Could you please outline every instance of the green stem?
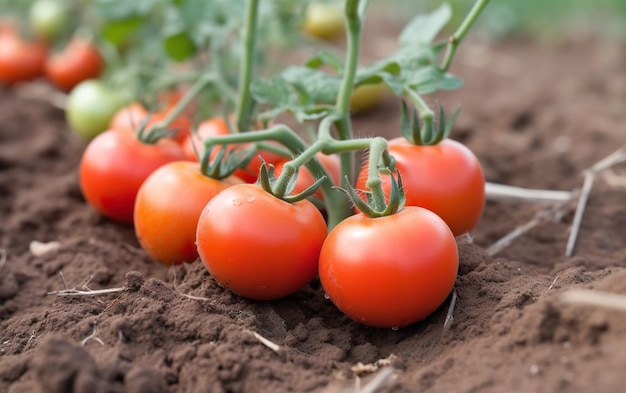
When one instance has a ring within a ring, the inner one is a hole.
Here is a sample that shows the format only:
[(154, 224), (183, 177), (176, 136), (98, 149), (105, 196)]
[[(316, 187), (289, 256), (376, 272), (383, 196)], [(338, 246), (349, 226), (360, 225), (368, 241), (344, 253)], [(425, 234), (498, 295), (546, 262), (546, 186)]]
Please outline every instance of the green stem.
[(185, 94), (176, 104), (172, 110), (168, 112), (168, 113), (164, 120), (158, 124), (158, 127), (168, 128), (175, 119), (178, 118), (187, 107), (200, 93), (205, 87), (216, 80), (216, 75), (212, 73), (207, 73), (198, 78)]
[(366, 186), (370, 191), (372, 195), (372, 202), (373, 206), (376, 211), (381, 211), (385, 209), (386, 203), (385, 196), (379, 172), (379, 164), (384, 153), (388, 147), (387, 140), (381, 137), (378, 137), (371, 141), (370, 148), (369, 161), (368, 178), (366, 182)]
[[(291, 179), (299, 169), (303, 165), (310, 161), (315, 155), (324, 148), (328, 140), (322, 139), (317, 141), (290, 161), (286, 162), (283, 166), (282, 171), (275, 183), (273, 190), (275, 195), (282, 196), (286, 194), (287, 188)], [(321, 170), (323, 176), (330, 180), (329, 176), (324, 168), (322, 166)]]
[(417, 110), (420, 118), (423, 123), (423, 128), (427, 133), (432, 134), (434, 127), (433, 122), (435, 114), (426, 103), (420, 95), (416, 93), (413, 89), (405, 88), (404, 93), (411, 101)]
[(445, 55), (440, 68), (441, 71), (446, 72), (450, 67), (460, 43), (468, 32), (483, 10), (489, 2), (489, 0), (477, 0), (470, 11), (454, 34), (449, 37)]
[[(343, 78), (336, 104), (336, 109), (340, 116), (348, 118), (350, 109), (349, 104), (358, 65), (362, 27), (362, 20), (359, 11), (359, 0), (347, 0), (345, 7), (345, 20), (347, 27), (347, 55)], [(340, 139), (348, 139), (350, 135), (340, 135)]]
[(236, 122), (238, 130), (242, 131), (248, 129), (253, 103), (250, 91), (250, 85), (252, 81), (254, 71), (257, 25), (257, 19), (259, 0), (248, 0), (246, 4), (245, 17), (245, 22), (242, 37), (244, 48), (242, 62), (240, 69), (239, 80), (239, 85), (236, 115)]

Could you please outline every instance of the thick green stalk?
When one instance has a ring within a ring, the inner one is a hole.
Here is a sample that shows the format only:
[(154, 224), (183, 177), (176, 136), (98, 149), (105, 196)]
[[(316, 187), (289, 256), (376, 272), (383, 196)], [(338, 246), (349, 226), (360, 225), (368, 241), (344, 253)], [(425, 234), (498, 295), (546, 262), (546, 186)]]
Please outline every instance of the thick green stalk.
[(448, 71), (451, 65), (459, 45), (462, 40), (468, 32), (483, 10), (489, 2), (489, 0), (477, 0), (470, 11), (454, 34), (449, 37), (445, 55), (440, 68), (444, 72)]
[[(339, 139), (344, 140), (352, 139), (352, 128), (350, 116), (350, 99), (352, 94), (354, 82), (358, 65), (362, 28), (362, 19), (364, 12), (360, 7), (360, 0), (347, 0), (345, 6), (345, 21), (347, 28), (347, 54), (342, 82), (336, 104), (336, 108), (339, 118), (335, 123)], [(347, 177), (350, 181), (354, 180), (353, 171), (353, 153), (347, 152), (340, 155), (342, 174), (344, 179)]]
[(238, 98), (236, 112), (236, 123), (239, 131), (243, 131), (248, 130), (253, 103), (250, 88), (254, 72), (256, 43), (257, 23), (259, 0), (248, 0), (246, 4), (245, 22), (242, 36), (244, 47), (243, 56), (240, 69), (239, 78)]

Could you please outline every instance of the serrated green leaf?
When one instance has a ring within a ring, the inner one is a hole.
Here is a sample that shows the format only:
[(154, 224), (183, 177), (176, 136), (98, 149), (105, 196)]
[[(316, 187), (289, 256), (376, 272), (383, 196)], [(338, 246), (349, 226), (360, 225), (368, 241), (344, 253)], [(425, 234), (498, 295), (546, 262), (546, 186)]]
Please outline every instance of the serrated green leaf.
[(283, 107), (297, 102), (297, 97), (293, 92), (288, 82), (284, 79), (278, 76), (276, 76), (269, 80), (261, 79), (254, 80), (251, 86), (251, 93), (256, 100), (260, 103), (269, 105), (275, 107)]
[(304, 103), (325, 103), (327, 104), (334, 103), (338, 93), (341, 81), (340, 76), (330, 75), (318, 70), (306, 67), (298, 66), (291, 66), (284, 70), (281, 75), (284, 79), (298, 90)]
[(441, 90), (454, 90), (460, 88), (463, 83), (461, 79), (453, 75), (446, 73), (444, 73), (435, 66), (422, 68), (405, 76), (405, 84), (410, 87), (418, 94), (423, 95), (432, 93)]
[(399, 42), (401, 46), (412, 45), (418, 43), (424, 44), (427, 43), (431, 43), (451, 18), (452, 12), (449, 4), (445, 3), (429, 14), (420, 14), (413, 18), (404, 28), (399, 37)]

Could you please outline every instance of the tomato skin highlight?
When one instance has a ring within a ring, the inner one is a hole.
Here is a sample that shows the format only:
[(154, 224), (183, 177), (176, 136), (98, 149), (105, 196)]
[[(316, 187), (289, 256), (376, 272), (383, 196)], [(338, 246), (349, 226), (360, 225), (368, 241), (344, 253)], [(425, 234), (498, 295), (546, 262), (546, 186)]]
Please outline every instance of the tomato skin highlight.
[(139, 141), (135, 134), (121, 131), (111, 130), (102, 133), (92, 140), (86, 148), (81, 159), (79, 171), (79, 179), (82, 192), (87, 202), (103, 215), (114, 220), (130, 224), (133, 222), (133, 210), (138, 190), (145, 179), (154, 171), (161, 166), (172, 161), (184, 160), (184, 155), (179, 145), (170, 140), (163, 139), (152, 145), (145, 144)]
[(109, 129), (121, 131), (125, 131), (134, 132), (139, 129), (145, 119), (148, 115), (148, 111), (144, 108), (142, 104), (135, 102), (123, 107), (116, 112), (111, 119), (109, 125)]
[(79, 38), (75, 38), (71, 40), (63, 51), (52, 55), (47, 59), (45, 67), (45, 72), (48, 79), (61, 90), (67, 92), (71, 91), (76, 85), (88, 79), (98, 78), (105, 66), (104, 60), (96, 46), (90, 42)]
[(202, 174), (198, 163), (187, 161), (176, 161), (164, 165), (153, 172), (142, 184), (138, 192), (134, 207), (134, 223), (136, 235), (142, 247), (153, 259), (166, 265), (174, 265), (193, 262), (199, 257), (195, 243), (197, 226), (200, 215), (207, 204), (216, 194), (232, 185), (243, 182), (235, 177), (219, 180), (208, 177)]
[(377, 218), (370, 218), (361, 213), (347, 218), (332, 229), (325, 241), (320, 254), (319, 272), (322, 286), (333, 303), (350, 318), (365, 325), (388, 328), (403, 327), (426, 318), (443, 303), (451, 291), (458, 273), (458, 251), (454, 237), (446, 223), (434, 213), (419, 207), (406, 207), (394, 215)]
[(318, 270), (318, 259), (320, 250), (327, 233), (326, 224), (321, 214), (313, 204), (306, 200), (300, 201), (292, 204), (281, 200), (264, 191), (260, 186), (253, 184), (239, 184), (226, 189), (214, 197), (204, 209), (198, 223), (196, 243), (200, 257), (210, 273), (220, 284), (241, 297), (258, 300), (268, 300), (280, 298), (296, 292), (316, 277)]
[[(423, 207), (434, 212), (444, 219), (456, 237), (473, 229), (481, 217), (485, 202), (485, 181), (482, 168), (476, 156), (464, 145), (451, 139), (445, 139), (435, 146), (415, 146), (403, 138), (389, 140), (389, 151), (396, 159), (396, 168), (400, 171), (406, 197), (406, 205)], [(367, 162), (358, 174), (357, 189), (366, 189), (368, 166)], [(391, 188), (390, 176), (382, 174), (381, 177), (386, 196), (388, 196)]]
[(38, 41), (27, 41), (20, 37), (17, 32), (12, 31), (10, 27), (5, 27), (0, 35), (0, 83), (6, 86), (11, 86), (17, 83), (31, 81), (43, 75), (48, 49), (45, 43)]

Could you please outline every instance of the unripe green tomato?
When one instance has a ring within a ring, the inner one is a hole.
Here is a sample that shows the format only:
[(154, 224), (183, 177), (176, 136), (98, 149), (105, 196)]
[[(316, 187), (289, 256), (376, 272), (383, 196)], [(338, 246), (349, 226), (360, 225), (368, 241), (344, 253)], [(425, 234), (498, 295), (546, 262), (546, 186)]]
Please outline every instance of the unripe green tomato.
[(387, 90), (387, 85), (381, 82), (381, 83), (361, 85), (355, 88), (352, 92), (350, 99), (350, 110), (354, 113), (366, 112), (377, 106), (382, 100)]
[(29, 12), (29, 21), (32, 28), (37, 37), (50, 41), (54, 41), (59, 37), (70, 21), (70, 14), (69, 9), (64, 2), (57, 0), (38, 0), (31, 5)]
[(313, 1), (309, 5), (306, 12), (304, 23), (302, 29), (309, 34), (324, 39), (332, 39), (337, 37), (345, 31), (345, 27), (343, 11), (343, 2), (332, 2), (330, 3), (317, 1)]
[(88, 140), (93, 138), (107, 129), (111, 119), (117, 111), (130, 102), (130, 96), (125, 95), (104, 85), (99, 79), (90, 79), (80, 83), (70, 92), (67, 103), (66, 110), (66, 118), (69, 125), (73, 132), (83, 138)]

